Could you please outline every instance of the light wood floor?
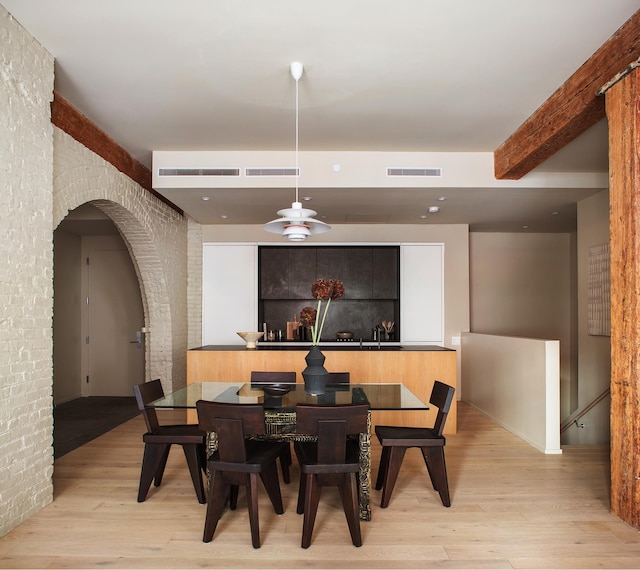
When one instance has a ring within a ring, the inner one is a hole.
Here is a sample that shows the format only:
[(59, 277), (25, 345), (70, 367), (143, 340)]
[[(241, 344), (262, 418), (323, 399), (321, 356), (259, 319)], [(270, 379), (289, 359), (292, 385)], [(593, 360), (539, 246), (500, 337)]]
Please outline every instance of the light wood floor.
[[(260, 509), (262, 548), (252, 549), (243, 492), (237, 512), (225, 512), (211, 544), (201, 543), (205, 507), (197, 503), (180, 449), (172, 450), (162, 486), (151, 490), (146, 502), (136, 503), (144, 424), (140, 416), (55, 461), (55, 498), (53, 503), (0, 539), (0, 568), (514, 568), (640, 568), (640, 534), (609, 513), (609, 461), (607, 448), (567, 447), (562, 455), (544, 455), (462, 402), (459, 408), (458, 434), (447, 437), (446, 453), (453, 506), (445, 509), (427, 480), (425, 467), (417, 450), (408, 452), (390, 507), (379, 509), (380, 492), (373, 491), (373, 521), (362, 523), (364, 546), (353, 548), (335, 489), (324, 490), (312, 545), (307, 551), (300, 548), (302, 518), (296, 514), (297, 467), (292, 485), (282, 485), (286, 513), (276, 516), (262, 491)], [(376, 442), (374, 449), (374, 477), (380, 450)]]

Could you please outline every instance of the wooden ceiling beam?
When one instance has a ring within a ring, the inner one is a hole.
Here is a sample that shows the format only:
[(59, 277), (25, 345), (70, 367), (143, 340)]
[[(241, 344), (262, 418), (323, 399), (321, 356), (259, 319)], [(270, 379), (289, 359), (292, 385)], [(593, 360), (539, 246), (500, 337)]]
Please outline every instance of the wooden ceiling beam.
[(519, 179), (539, 165), (600, 120), (605, 117), (605, 99), (597, 95), (598, 90), (613, 77), (640, 57), (640, 9), (624, 24), (553, 94), (494, 152), (494, 171), (496, 179)]
[(54, 99), (51, 105), (51, 122), (66, 133), (102, 158), (160, 200), (182, 215), (184, 212), (152, 188), (152, 176), (151, 171), (133, 157), (103, 131), (56, 92), (54, 92)]

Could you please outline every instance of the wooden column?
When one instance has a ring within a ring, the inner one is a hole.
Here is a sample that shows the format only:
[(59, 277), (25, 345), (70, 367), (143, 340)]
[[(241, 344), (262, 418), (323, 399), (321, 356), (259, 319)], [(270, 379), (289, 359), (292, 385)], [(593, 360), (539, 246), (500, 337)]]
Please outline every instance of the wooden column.
[(611, 512), (636, 529), (640, 528), (640, 287), (640, 69), (634, 68), (606, 88), (606, 113), (609, 125), (611, 301)]

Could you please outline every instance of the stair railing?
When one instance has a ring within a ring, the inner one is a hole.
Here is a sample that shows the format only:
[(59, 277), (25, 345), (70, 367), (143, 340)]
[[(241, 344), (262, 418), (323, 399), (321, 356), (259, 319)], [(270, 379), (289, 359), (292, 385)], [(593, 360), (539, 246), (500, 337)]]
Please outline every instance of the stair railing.
[(607, 397), (610, 393), (610, 388), (607, 389), (594, 399), (594, 400), (581, 410), (575, 412), (569, 416), (569, 417), (565, 422), (561, 424), (560, 433), (562, 433), (574, 424), (578, 427), (584, 427), (577, 421), (597, 405), (601, 401)]

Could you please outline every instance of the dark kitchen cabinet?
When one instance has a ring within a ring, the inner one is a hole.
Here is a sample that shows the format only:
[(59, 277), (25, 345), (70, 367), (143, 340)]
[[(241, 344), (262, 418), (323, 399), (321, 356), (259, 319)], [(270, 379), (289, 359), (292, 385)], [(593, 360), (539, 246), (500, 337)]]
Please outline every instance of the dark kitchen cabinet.
[(372, 248), (372, 287), (371, 298), (376, 299), (399, 299), (399, 281), (398, 277), (399, 267), (399, 251), (394, 248)]
[(306, 306), (316, 306), (317, 302), (311, 295), (311, 286), (317, 278), (341, 279), (345, 287), (345, 296), (331, 306), (331, 313), (323, 331), (323, 340), (335, 340), (336, 331), (352, 331), (355, 338), (371, 339), (373, 328), (383, 320), (393, 320), (396, 324), (396, 331), (399, 331), (400, 310), (399, 287), (399, 246), (259, 246), (259, 328), (266, 322), (269, 329), (286, 329), (286, 324)]
[(289, 259), (288, 252), (283, 248), (261, 248), (259, 257), (260, 299), (280, 299), (289, 297)]
[(316, 278), (316, 249), (304, 247), (306, 248), (295, 248), (289, 249), (288, 255), (289, 265), (289, 299), (307, 299), (311, 297), (311, 286)]

